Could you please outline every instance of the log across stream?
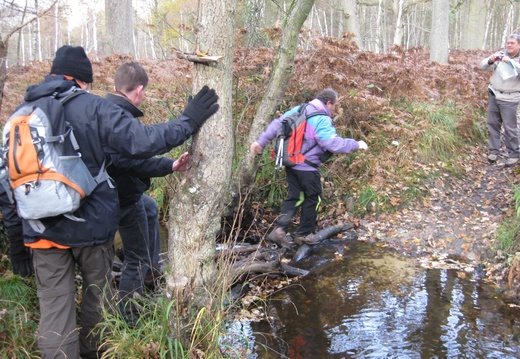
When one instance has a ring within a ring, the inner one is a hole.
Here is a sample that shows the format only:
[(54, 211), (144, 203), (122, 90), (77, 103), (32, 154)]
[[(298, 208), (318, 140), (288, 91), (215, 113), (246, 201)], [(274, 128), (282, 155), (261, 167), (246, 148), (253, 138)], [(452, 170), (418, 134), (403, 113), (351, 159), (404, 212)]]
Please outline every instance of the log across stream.
[(311, 251), (312, 247), (321, 243), (331, 237), (354, 228), (354, 224), (345, 224), (335, 225), (326, 227), (314, 234), (308, 236), (304, 238), (292, 237), (289, 234), (282, 243), (263, 242), (253, 245), (242, 245), (217, 251), (217, 256), (235, 256), (236, 260), (232, 267), (232, 276), (235, 278), (252, 273), (277, 273), (288, 276), (300, 276), (308, 274), (308, 270), (299, 268), (298, 263), (307, 257)]

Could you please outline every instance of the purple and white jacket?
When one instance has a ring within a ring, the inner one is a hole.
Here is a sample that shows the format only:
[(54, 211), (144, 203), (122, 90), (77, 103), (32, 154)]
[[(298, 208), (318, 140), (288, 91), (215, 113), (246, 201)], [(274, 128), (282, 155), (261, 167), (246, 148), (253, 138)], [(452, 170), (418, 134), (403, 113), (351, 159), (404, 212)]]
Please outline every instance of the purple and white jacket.
[[(325, 112), (329, 116), (319, 115), (308, 118), (304, 142), (302, 146), (302, 152), (305, 153), (307, 160), (319, 166), (322, 162), (319, 157), (326, 151), (334, 153), (349, 153), (360, 149), (357, 140), (346, 138), (342, 138), (338, 136), (332, 120), (330, 111), (326, 105), (319, 99), (315, 99), (308, 103), (305, 111), (307, 115), (318, 112)], [(272, 140), (276, 138), (281, 122), (283, 118), (296, 112), (300, 106), (296, 106), (278, 118), (273, 120), (268, 126), (265, 131), (261, 133), (256, 141), (263, 149)], [(303, 171), (316, 171), (317, 169), (304, 163), (299, 163), (292, 169)], [(310, 148), (308, 152), (305, 151)]]

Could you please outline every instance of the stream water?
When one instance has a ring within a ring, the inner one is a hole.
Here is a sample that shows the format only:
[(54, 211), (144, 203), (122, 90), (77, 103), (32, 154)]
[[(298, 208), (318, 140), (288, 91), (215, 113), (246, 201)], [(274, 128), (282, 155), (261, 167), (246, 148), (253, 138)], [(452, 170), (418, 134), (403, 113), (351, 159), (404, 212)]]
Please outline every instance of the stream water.
[(274, 295), (269, 301), (267, 307), (269, 322), (248, 323), (255, 342), (250, 358), (279, 358), (302, 359), (345, 358), (520, 358), (520, 310), (506, 305), (494, 295), (494, 290), (474, 273), (453, 269), (429, 269), (420, 267), (416, 259), (404, 258), (391, 251), (357, 241), (348, 241), (336, 246), (316, 246), (310, 257), (298, 265), (313, 271), (298, 282)]

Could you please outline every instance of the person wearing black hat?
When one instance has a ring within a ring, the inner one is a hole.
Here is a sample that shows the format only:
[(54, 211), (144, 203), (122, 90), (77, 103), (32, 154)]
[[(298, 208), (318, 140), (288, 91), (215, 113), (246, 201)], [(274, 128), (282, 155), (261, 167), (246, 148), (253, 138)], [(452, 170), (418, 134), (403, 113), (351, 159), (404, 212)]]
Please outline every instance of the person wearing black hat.
[(74, 79), (89, 84), (93, 83), (93, 72), (91, 63), (82, 47), (64, 46), (57, 50), (50, 72), (52, 74), (59, 74), (69, 76)]
[[(108, 285), (111, 274), (113, 255), (113, 238), (118, 227), (119, 207), (117, 189), (108, 181), (104, 181), (97, 186), (74, 214), (83, 221), (74, 221), (62, 215), (41, 220), (42, 227), (33, 229), (27, 221), (23, 220), (24, 244), (31, 248), (41, 315), (40, 319), (38, 345), (43, 358), (100, 358), (99, 338), (91, 331), (101, 319), (101, 302), (104, 295), (103, 290)], [(111, 102), (87, 92), (73, 98), (64, 105), (64, 115), (74, 128), (76, 139), (80, 147), (83, 160), (93, 175), (97, 174), (108, 157), (113, 154), (120, 154), (125, 157), (148, 158), (168, 151), (181, 144), (197, 131), (219, 109), (218, 96), (213, 89), (204, 86), (187, 105), (181, 116), (173, 121), (154, 125), (145, 126)], [(76, 88), (89, 90), (93, 80), (92, 65), (83, 48), (66, 45), (58, 49), (49, 75), (39, 84), (28, 89), (24, 101), (32, 101), (55, 93), (63, 94)], [(80, 269), (82, 276), (82, 298), (80, 306), (79, 330), (76, 325), (75, 290), (75, 274), (76, 264)]]

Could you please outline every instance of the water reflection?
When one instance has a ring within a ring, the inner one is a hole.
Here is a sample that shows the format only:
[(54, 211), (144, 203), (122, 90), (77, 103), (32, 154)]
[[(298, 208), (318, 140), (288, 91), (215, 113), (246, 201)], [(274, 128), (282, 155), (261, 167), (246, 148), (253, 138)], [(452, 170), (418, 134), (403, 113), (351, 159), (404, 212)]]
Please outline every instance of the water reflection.
[(303, 279), (299, 284), (286, 289), (273, 297), (269, 305), (270, 323), (255, 323), (252, 329), (259, 333), (256, 337), (258, 358), (469, 358), (520, 358), (520, 315), (494, 297), (490, 288), (470, 275), (453, 270), (423, 269), (416, 262), (363, 243), (352, 242), (342, 260), (331, 262)]

